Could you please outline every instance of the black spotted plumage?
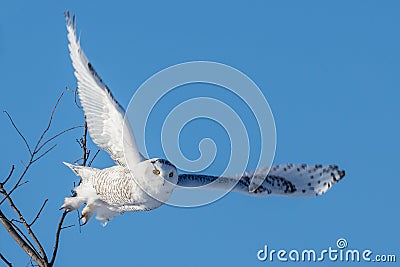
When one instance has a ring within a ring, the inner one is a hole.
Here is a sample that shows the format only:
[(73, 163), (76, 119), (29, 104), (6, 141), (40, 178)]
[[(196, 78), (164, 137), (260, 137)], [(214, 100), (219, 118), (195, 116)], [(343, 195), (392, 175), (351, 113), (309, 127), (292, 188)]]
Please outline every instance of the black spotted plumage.
[[(229, 183), (216, 183), (218, 177), (216, 176), (189, 174), (183, 174), (179, 175), (178, 186), (189, 187), (202, 187), (206, 185), (210, 185), (207, 189), (223, 190), (233, 186), (232, 191), (239, 192), (245, 194), (257, 196), (275, 195), (292, 196), (311, 196), (320, 195), (324, 193), (334, 184), (341, 180), (346, 173), (335, 165), (321, 166), (323, 165), (289, 164), (284, 165), (277, 165), (270, 168), (264, 168), (244, 174), (238, 177), (221, 177)], [(253, 192), (249, 192), (249, 190), (252, 179), (262, 181), (260, 185)], [(319, 179), (314, 179), (316, 175)]]

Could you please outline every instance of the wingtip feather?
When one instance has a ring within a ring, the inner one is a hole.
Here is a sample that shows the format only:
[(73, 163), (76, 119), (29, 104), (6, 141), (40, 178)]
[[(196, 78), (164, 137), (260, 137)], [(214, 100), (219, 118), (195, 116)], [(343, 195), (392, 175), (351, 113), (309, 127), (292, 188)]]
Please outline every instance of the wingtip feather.
[(71, 19), (71, 15), (68, 9), (64, 12), (64, 16), (66, 20), (67, 27), (72, 27), (74, 30), (76, 27), (76, 16), (74, 15), (73, 14)]

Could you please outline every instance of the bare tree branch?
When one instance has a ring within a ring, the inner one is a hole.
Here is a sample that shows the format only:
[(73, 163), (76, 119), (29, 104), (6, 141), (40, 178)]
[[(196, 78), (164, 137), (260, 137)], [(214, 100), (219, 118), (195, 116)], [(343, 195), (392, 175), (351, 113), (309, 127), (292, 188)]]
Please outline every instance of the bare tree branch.
[[(57, 101), (52, 110), (48, 123), (46, 127), (43, 131), (36, 144), (33, 151), (31, 149), (25, 137), (18, 128), (14, 122), (12, 118), (7, 111), (3, 111), (5, 112), (14, 128), (23, 140), (28, 149), (30, 156), (28, 164), (24, 164), (25, 168), (15, 184), (9, 192), (8, 195), (10, 195), (16, 190), (32, 164), (36, 162), (44, 156), (56, 146), (54, 145), (47, 150), (41, 154), (39, 154), (42, 150), (46, 144), (65, 133), (69, 131), (80, 127), (78, 126), (72, 127), (59, 133), (44, 141), (43, 140), (46, 134), (49, 130), (51, 126), (54, 116), (57, 107), (61, 99), (65, 93), (61, 93)], [(0, 205), (5, 201), (5, 197), (0, 201)]]
[(7, 177), (4, 181), (0, 183), (0, 189), (1, 191), (3, 187), (8, 181), (11, 177), (15, 169), (15, 167), (16, 166), (12, 165), (11, 169)]
[(7, 266), (12, 267), (12, 265), (0, 252), (0, 258)]
[(30, 246), (31, 248), (35, 250), (35, 252), (39, 258), (40, 256), (40, 255), (37, 251), (34, 245), (33, 244), (25, 234), (22, 229), (21, 229), (13, 222), (19, 222), (17, 223), (24, 224), (20, 221), (15, 219), (12, 219), (10, 222), (11, 224), (14, 228), (22, 237)]
[(26, 139), (19, 129), (18, 128), (14, 122), (10, 115), (7, 111), (2, 111), (6, 114), (10, 121), (12, 125), (19, 135), (23, 140), (23, 141), (25, 144), (28, 150), (30, 155), (32, 156), (32, 152), (30, 147)]
[(76, 224), (73, 224), (69, 225), (61, 227), (61, 231), (62, 230), (76, 226), (74, 225)]
[[(32, 230), (30, 226), (26, 221), (24, 217), (20, 211), (16, 206), (12, 199), (9, 195), (6, 195), (6, 199), (7, 199), (11, 207), (17, 215), (19, 219), (22, 223), (26, 229), (28, 233), (32, 238), (37, 246), (44, 261), (45, 260), (47, 263), (47, 257), (43, 247), (39, 241), (39, 240)], [(2, 193), (5, 194), (6, 192)]]
[[(25, 166), (24, 170), (20, 176), (15, 184), (5, 197), (0, 201), (0, 205), (8, 198), (6, 197), (10, 195), (20, 186), (21, 182), (21, 181), (27, 172), (29, 168), (32, 164), (31, 162)], [(3, 189), (4, 191), (4, 186)]]
[(26, 243), (16, 231), (13, 226), (0, 209), (0, 221), (4, 226), (8, 232), (11, 236), (26, 253), (36, 262), (41, 266), (45, 267), (46, 265), (43, 263), (41, 258), (37, 255), (36, 251)]
[[(12, 210), (19, 219), (8, 219), (6, 215), (0, 210), (0, 221), (10, 235), (25, 252), (30, 258), (30, 263), (33, 267), (33, 261), (37, 263), (37, 266), (46, 267), (53, 266), (58, 252), (60, 241), (61, 231), (74, 225), (63, 226), (63, 224), (68, 212), (64, 211), (61, 216), (55, 234), (55, 241), (50, 261), (49, 261), (43, 246), (32, 229), (32, 227), (38, 220), (48, 201), (47, 198), (43, 203), (30, 224), (27, 221), (13, 200), (11, 194), (18, 188), (28, 182), (23, 180), (31, 166), (50, 152), (58, 144), (54, 144), (49, 148), (45, 150), (46, 146), (65, 133), (75, 129), (84, 127), (84, 132), (79, 142), (83, 152), (82, 162), (81, 165), (86, 166), (90, 155), (90, 151), (87, 147), (87, 125), (81, 126), (75, 126), (59, 132), (46, 140), (46, 136), (50, 129), (54, 118), (55, 112), (63, 96), (63, 92), (59, 97), (51, 112), (49, 120), (45, 128), (42, 132), (35, 145), (31, 147), (25, 137), (16, 125), (10, 114), (6, 111), (4, 111), (12, 125), (23, 141), (29, 153), (29, 158), (26, 164), (22, 163), (24, 167), (13, 185), (11, 185), (9, 190), (6, 190), (5, 186), (10, 180), (14, 173), (15, 167), (13, 164), (7, 177), (0, 184), (0, 193), (3, 197), (0, 202), (0, 206), (7, 200)], [(13, 265), (0, 253), (0, 258), (8, 267)], [(75, 104), (79, 108), (76, 97), (76, 92), (74, 90)], [(97, 151), (95, 155), (90, 161), (90, 165), (98, 154)], [(19, 223), (24, 227), (20, 227), (13, 222)]]
[(74, 95), (74, 102), (76, 106), (78, 109), (82, 109), (82, 106), (79, 105), (77, 101), (77, 99), (78, 91), (76, 90), (71, 89), (68, 87), (66, 87), (66, 90), (72, 92)]
[(85, 116), (85, 121), (83, 137), (82, 137), (83, 139), (81, 141), (83, 153), (83, 161), (82, 165), (85, 166), (86, 166), (87, 161), (90, 154), (90, 150), (88, 154), (87, 143), (87, 125), (86, 118)]
[(32, 163), (34, 163), (39, 160), (47, 154), (57, 146), (57, 144), (55, 144), (52, 146), (44, 152), (34, 159), (33, 158)]
[(98, 149), (95, 154), (92, 158), (87, 166), (90, 167), (91, 167), (92, 164), (95, 159), (99, 153), (100, 151), (100, 149)]
[(46, 199), (39, 210), (37, 214), (33, 220), (30, 224), (28, 224), (30, 227), (34, 224), (39, 217), (46, 204), (48, 201), (48, 199)]
[(34, 149), (34, 153), (36, 151), (39, 151), (40, 149), (38, 150), (38, 147), (46, 134), (49, 130), (51, 126), (55, 112), (60, 101), (64, 94), (63, 92), (62, 92), (52, 110), (47, 126), (42, 133), (37, 142)]
[(66, 211), (64, 211), (61, 217), (57, 228), (55, 242), (51, 259), (49, 263), (49, 266), (51, 266), (53, 265), (58, 251), (59, 243), (60, 236), (61, 232), (63, 229), (62, 225), (66, 216), (69, 213)]
[(74, 126), (60, 132), (48, 139), (39, 146), (37, 150), (41, 150), (45, 145), (58, 137), (67, 132), (78, 128), (82, 128), (85, 126)]

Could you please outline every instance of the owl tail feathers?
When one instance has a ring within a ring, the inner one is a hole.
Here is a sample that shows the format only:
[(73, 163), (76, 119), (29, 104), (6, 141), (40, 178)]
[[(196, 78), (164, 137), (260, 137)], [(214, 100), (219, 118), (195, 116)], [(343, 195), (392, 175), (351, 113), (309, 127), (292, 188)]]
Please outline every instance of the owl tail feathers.
[(90, 181), (90, 178), (99, 171), (99, 169), (83, 166), (71, 164), (66, 162), (62, 162), (71, 169), (77, 176), (81, 177), (83, 182), (88, 181)]

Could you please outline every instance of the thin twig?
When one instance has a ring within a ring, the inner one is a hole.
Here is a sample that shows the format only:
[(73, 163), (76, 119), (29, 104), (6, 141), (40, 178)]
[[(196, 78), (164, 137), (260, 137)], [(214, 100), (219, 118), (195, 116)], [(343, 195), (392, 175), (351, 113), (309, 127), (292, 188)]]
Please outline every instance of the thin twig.
[(62, 225), (66, 216), (69, 213), (66, 211), (64, 211), (62, 215), (58, 224), (57, 231), (56, 230), (56, 235), (54, 247), (51, 259), (49, 263), (50, 266), (53, 266), (58, 250), (59, 244), (60, 235), (62, 230), (63, 230), (63, 226)]
[(78, 109), (82, 109), (82, 105), (81, 107), (77, 102), (77, 94), (78, 94), (77, 90), (70, 89), (69, 87), (66, 87), (66, 90), (71, 92), (74, 93), (74, 102), (76, 106)]
[(39, 210), (33, 221), (29, 224), (27, 224), (31, 227), (36, 221), (39, 217), (46, 204), (48, 201), (48, 199), (46, 199)]
[(4, 188), (3, 187), (8, 181), (11, 177), (15, 169), (15, 165), (12, 165), (11, 169), (7, 177), (4, 181), (0, 183), (0, 189)]
[(2, 254), (1, 252), (0, 254), (0, 258), (7, 266), (12, 267), (11, 261), (10, 263)]
[(83, 155), (83, 161), (82, 165), (85, 166), (86, 166), (87, 161), (90, 153), (90, 150), (88, 153), (87, 144), (87, 133), (88, 129), (87, 127), (86, 116), (85, 118), (84, 131), (83, 136), (83, 140), (81, 141), (82, 145)]
[[(12, 188), (8, 193), (7, 195), (10, 196), (20, 185), (21, 181), (27, 172), (29, 168), (32, 163), (33, 162), (29, 162), (25, 167), (24, 170), (13, 187)], [(0, 205), (8, 198), (4, 197), (0, 202)]]
[[(9, 192), (8, 195), (11, 195), (19, 186), (23, 178), (29, 169), (31, 165), (40, 159), (52, 150), (56, 145), (54, 145), (46, 151), (37, 157), (36, 155), (40, 152), (44, 145), (58, 137), (63, 134), (69, 131), (81, 127), (79, 126), (72, 127), (59, 133), (47, 140), (42, 144), (41, 143), (45, 135), (50, 128), (54, 115), (56, 109), (63, 95), (63, 92), (58, 99), (52, 110), (52, 112), (47, 126), (41, 135), (37, 142), (33, 151), (31, 150), (29, 145), (26, 139), (19, 129), (18, 129), (13, 120), (7, 111), (3, 111), (6, 113), (15, 129), (24, 141), (28, 149), (30, 154), (30, 158), (28, 164), (24, 164), (24, 170), (13, 187)], [(0, 205), (5, 201), (5, 197), (0, 201)]]
[(96, 158), (100, 151), (100, 149), (98, 149), (93, 157), (90, 161), (88, 165), (88, 167), (91, 167), (92, 164), (95, 158)]
[(71, 127), (67, 129), (60, 132), (48, 139), (40, 145), (37, 149), (38, 151), (42, 149), (45, 145), (58, 137), (67, 132), (78, 128), (82, 128), (85, 127), (80, 125), (78, 126)]
[(56, 144), (55, 144), (52, 146), (40, 155), (34, 159), (33, 158), (32, 163), (34, 163), (39, 160), (52, 150), (58, 145)]
[(30, 182), (28, 180), (23, 182), (19, 184), (18, 184), (17, 188), (18, 188)]
[(10, 115), (7, 111), (2, 111), (6, 114), (10, 121), (12, 125), (24, 142), (28, 150), (30, 155), (32, 156), (32, 152), (30, 147), (26, 139), (19, 129), (18, 128), (14, 122)]
[(76, 164), (80, 161), (84, 159), (82, 158), (80, 158), (76, 160), (72, 163)]
[(82, 226), (80, 222), (80, 218), (82, 217), (80, 213), (79, 209), (75, 210), (77, 211), (77, 216), (79, 229), (79, 233), (82, 233)]
[(1, 200), (3, 201), (0, 201), (0, 205), (6, 200), (7, 200), (8, 197), (10, 197), (11, 193), (17, 189), (17, 188), (21, 187), (29, 182), (30, 181), (25, 181), (19, 184), (14, 188), (13, 189), (13, 190), (7, 193), (7, 191), (3, 188), (5, 187), (0, 187), (1, 191), (0, 189), (0, 194), (1, 194), (5, 197)]
[(51, 126), (56, 109), (60, 101), (64, 94), (63, 92), (62, 92), (52, 110), (47, 126), (40, 136), (34, 149), (34, 152), (40, 150), (37, 150), (38, 147), (46, 134), (49, 130)]
[(72, 225), (65, 226), (60, 229), (62, 230), (73, 227), (76, 225), (74, 224), (70, 224)]

